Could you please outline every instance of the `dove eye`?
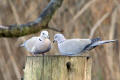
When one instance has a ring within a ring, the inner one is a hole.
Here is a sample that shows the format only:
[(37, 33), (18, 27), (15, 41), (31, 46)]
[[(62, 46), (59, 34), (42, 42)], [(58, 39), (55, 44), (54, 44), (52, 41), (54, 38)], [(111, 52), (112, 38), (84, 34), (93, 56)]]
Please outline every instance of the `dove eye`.
[(42, 34), (45, 35), (45, 33)]

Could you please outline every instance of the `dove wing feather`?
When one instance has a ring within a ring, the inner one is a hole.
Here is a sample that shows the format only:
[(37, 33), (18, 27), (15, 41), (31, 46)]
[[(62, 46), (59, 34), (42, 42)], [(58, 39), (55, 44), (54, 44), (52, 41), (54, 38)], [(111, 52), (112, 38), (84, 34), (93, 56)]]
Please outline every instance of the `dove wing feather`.
[(66, 55), (69, 54), (79, 54), (85, 47), (86, 46), (91, 43), (91, 40), (89, 39), (68, 39), (66, 40), (62, 43), (58, 45), (60, 52), (66, 54)]

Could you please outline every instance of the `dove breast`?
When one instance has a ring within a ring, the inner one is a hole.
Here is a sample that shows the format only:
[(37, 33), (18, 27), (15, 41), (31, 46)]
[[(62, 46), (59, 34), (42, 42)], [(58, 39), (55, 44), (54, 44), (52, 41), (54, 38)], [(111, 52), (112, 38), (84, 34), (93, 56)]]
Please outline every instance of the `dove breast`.
[(51, 48), (51, 41), (48, 39), (47, 39), (40, 41), (39, 39), (38, 42), (35, 44), (36, 48), (35, 46), (35, 50), (34, 54), (38, 54), (48, 52)]
[(40, 41), (40, 37), (32, 37), (32, 38), (26, 41), (25, 44), (25, 48), (30, 52), (35, 54), (39, 54), (44, 53), (50, 50), (51, 48), (51, 41), (48, 39), (43, 40), (41, 39)]

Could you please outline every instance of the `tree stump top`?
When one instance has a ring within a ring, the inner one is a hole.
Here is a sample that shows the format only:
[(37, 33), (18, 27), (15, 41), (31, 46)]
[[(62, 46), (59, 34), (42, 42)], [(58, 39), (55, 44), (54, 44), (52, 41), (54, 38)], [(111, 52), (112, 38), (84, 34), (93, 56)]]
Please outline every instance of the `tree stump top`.
[(91, 80), (91, 71), (92, 61), (91, 57), (87, 56), (68, 56), (54, 55), (50, 56), (46, 55), (48, 56), (34, 56), (36, 57), (32, 56), (28, 56), (27, 58), (25, 67), (24, 80)]

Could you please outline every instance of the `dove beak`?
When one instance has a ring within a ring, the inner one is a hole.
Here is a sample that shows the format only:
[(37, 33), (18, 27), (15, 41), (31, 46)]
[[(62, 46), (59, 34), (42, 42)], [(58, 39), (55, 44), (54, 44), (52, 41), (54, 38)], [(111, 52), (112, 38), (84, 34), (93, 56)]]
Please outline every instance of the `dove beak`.
[(55, 41), (57, 40), (53, 40), (53, 43), (57, 42)]

